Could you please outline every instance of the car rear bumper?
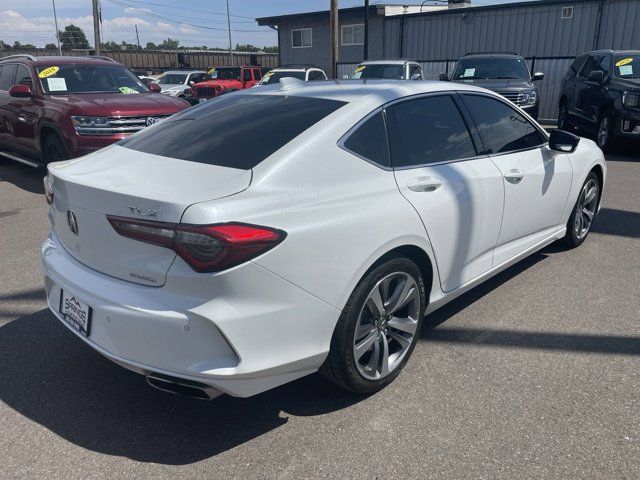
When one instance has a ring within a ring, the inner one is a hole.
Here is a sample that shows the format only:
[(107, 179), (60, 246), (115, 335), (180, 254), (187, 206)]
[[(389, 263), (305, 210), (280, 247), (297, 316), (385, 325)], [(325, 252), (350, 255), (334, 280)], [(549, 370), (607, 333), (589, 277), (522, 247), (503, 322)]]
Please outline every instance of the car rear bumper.
[[(75, 260), (52, 233), (42, 246), (42, 255), (48, 304), (55, 316), (82, 340), (97, 351), (118, 364), (143, 375), (157, 374), (204, 384), (217, 391), (243, 397), (253, 395), (316, 371), (326, 358), (332, 334), (340, 312), (336, 309), (267, 270), (251, 262), (217, 275), (200, 275), (201, 280), (194, 284), (192, 271), (178, 259), (170, 271), (167, 283), (162, 287), (148, 287), (117, 279), (97, 272)], [(89, 336), (84, 336), (64, 320), (59, 310), (62, 289), (80, 299), (92, 308)]]

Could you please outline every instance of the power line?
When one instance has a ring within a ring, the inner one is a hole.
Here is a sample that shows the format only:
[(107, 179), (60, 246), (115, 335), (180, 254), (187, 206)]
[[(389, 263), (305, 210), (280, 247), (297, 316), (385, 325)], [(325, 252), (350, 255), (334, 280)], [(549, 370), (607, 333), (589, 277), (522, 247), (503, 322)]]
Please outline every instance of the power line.
[[(209, 10), (198, 9), (183, 7), (182, 6), (178, 7), (173, 5), (169, 5), (158, 3), (139, 0), (128, 0), (133, 3), (148, 5), (164, 7), (165, 8), (177, 9), (185, 11), (190, 11), (206, 13), (223, 16), (227, 17), (227, 14), (222, 12), (217, 12)], [(232, 17), (249, 19), (255, 21), (253, 17), (248, 16), (236, 15), (229, 15)]]

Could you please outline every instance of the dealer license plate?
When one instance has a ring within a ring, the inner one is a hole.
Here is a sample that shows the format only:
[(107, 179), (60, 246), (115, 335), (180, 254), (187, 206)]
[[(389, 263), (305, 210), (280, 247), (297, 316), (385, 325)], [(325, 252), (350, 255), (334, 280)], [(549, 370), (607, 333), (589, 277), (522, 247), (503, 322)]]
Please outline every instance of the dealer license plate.
[(61, 293), (59, 310), (64, 320), (85, 336), (89, 336), (90, 330), (91, 316), (92, 310), (90, 306), (78, 299), (75, 295), (63, 290)]

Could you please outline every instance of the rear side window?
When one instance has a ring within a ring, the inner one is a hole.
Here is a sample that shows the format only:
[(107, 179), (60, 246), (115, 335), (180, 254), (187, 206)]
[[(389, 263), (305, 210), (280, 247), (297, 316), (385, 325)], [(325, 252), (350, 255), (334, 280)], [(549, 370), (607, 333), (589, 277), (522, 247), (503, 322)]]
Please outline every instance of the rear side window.
[(28, 67), (20, 63), (17, 68), (17, 72), (15, 77), (14, 84), (17, 84), (33, 86), (33, 82), (32, 79), (31, 74)]
[(121, 146), (142, 152), (201, 163), (240, 169), (251, 169), (306, 130), (345, 104), (341, 101), (295, 96), (229, 94), (182, 112), (155, 126), (120, 142)]
[(14, 79), (17, 66), (16, 64), (4, 64), (0, 73), (0, 90), (8, 91), (14, 84)]
[(453, 99), (448, 95), (442, 95), (406, 101), (390, 106), (387, 110), (387, 116), (392, 164), (396, 167), (407, 167), (423, 165), (472, 157), (476, 156), (476, 151), (467, 127)]
[(350, 134), (343, 144), (344, 148), (367, 160), (386, 167), (390, 165), (389, 158), (387, 140), (387, 135), (382, 112), (382, 110), (369, 118)]
[(546, 143), (546, 139), (524, 116), (508, 105), (490, 97), (464, 94), (463, 98), (477, 126), (478, 130), (489, 153), (502, 153), (538, 147)]

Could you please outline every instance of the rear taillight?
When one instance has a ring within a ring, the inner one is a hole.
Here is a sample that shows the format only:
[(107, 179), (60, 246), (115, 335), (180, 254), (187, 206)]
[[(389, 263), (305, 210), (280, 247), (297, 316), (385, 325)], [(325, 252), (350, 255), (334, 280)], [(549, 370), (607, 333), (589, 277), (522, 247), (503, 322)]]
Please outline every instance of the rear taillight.
[(216, 272), (228, 269), (245, 262), (266, 252), (284, 240), (286, 233), (277, 229), (240, 223), (231, 223), (208, 225), (177, 224), (133, 219), (107, 215), (108, 220), (119, 235), (172, 249), (197, 272)]
[(53, 202), (54, 195), (51, 184), (49, 176), (48, 175), (43, 178), (44, 190), (45, 198), (48, 205), (51, 205)]

